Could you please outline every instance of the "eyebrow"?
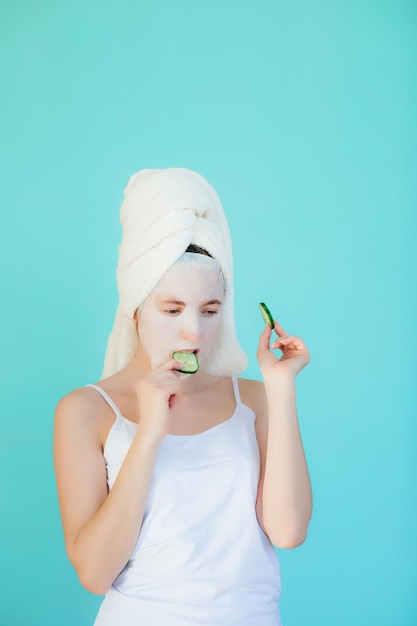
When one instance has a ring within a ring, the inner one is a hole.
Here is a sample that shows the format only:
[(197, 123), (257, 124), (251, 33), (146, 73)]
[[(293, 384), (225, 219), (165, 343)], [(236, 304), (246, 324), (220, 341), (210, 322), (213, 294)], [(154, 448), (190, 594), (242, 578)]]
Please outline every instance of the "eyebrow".
[[(170, 304), (181, 305), (185, 305), (185, 303), (181, 301), (173, 299), (165, 299), (161, 301), (161, 304)], [(210, 300), (203, 303), (204, 306), (211, 305), (222, 305), (221, 301), (217, 299), (212, 299), (214, 300)]]

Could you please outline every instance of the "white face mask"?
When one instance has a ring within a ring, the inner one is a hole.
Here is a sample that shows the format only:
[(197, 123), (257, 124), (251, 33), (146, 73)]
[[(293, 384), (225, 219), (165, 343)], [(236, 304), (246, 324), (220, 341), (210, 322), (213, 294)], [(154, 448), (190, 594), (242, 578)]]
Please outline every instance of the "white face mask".
[(173, 267), (168, 271), (145, 301), (139, 315), (138, 326), (139, 339), (143, 349), (150, 358), (152, 369), (169, 359), (174, 351), (195, 350), (202, 370), (204, 370), (204, 362), (220, 330), (224, 289), (223, 277), (218, 262), (211, 258), (200, 254), (185, 253)]

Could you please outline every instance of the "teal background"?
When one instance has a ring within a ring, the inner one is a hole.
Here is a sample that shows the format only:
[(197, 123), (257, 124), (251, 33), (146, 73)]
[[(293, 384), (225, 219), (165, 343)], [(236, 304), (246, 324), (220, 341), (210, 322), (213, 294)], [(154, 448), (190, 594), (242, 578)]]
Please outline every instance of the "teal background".
[(101, 599), (83, 590), (66, 558), (55, 491), (51, 445), (54, 408), (60, 397), (75, 387), (98, 379), (117, 301), (115, 271), (120, 234), (118, 211), (129, 175), (144, 167), (186, 166), (203, 173), (218, 191), (228, 216), (234, 243), (238, 335), (250, 358), (249, 377), (260, 377), (254, 354), (262, 324), (256, 303), (264, 299), (285, 329), (304, 338), (312, 353), (312, 363), (297, 377), (299, 415), (314, 491), (314, 512), (307, 542), (294, 551), (279, 551), (283, 581), (282, 618), (284, 626), (412, 626), (417, 624), (416, 561), (416, 296), (416, 2), (402, 0), (280, 1), (142, 1), (76, 0), (68, 3), (8, 1), (0, 7), (2, 225), (0, 234), (1, 274), (1, 483), (0, 506), (1, 577), (0, 626), (90, 626)]

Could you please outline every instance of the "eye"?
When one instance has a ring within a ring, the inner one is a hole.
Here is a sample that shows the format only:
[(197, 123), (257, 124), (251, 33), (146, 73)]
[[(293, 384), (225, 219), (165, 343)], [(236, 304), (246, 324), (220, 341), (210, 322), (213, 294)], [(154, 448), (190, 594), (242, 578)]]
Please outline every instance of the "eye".
[(218, 314), (218, 310), (207, 309), (209, 310), (205, 310), (202, 312), (204, 316), (210, 317), (215, 315)]
[(180, 313), (181, 312), (180, 309), (165, 309), (164, 312), (165, 314), (170, 315), (176, 315)]

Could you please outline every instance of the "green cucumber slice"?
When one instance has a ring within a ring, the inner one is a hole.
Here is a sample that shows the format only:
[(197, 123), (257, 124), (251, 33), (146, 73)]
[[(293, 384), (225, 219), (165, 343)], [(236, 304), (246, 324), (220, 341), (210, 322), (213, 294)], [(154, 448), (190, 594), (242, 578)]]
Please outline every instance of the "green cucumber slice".
[(199, 369), (199, 365), (198, 361), (197, 356), (194, 352), (186, 352), (178, 351), (172, 353), (172, 358), (181, 363), (185, 366), (179, 371), (183, 373), (191, 374), (196, 373)]
[(274, 327), (274, 321), (272, 315), (269, 310), (265, 303), (261, 302), (259, 305), (260, 311), (263, 318), (266, 324), (270, 326), (272, 330)]

